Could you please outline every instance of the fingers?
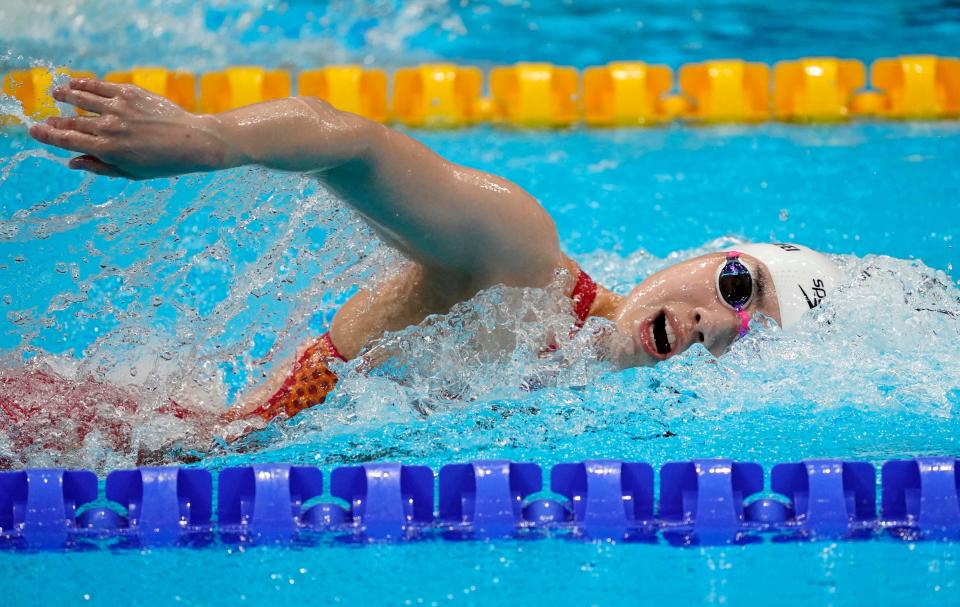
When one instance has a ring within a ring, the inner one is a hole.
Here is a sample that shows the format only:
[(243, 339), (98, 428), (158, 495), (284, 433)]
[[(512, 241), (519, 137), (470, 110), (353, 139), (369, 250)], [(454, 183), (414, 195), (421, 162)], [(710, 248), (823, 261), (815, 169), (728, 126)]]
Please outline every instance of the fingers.
[(115, 167), (92, 156), (88, 155), (83, 155), (70, 160), (69, 165), (70, 169), (82, 170), (96, 174), (111, 177), (128, 177)]
[[(114, 166), (103, 161), (91, 154), (103, 148), (103, 139), (78, 130), (68, 130), (54, 127), (49, 124), (37, 124), (30, 128), (29, 132), (37, 141), (65, 149), (82, 153), (84, 154), (69, 161), (69, 168), (77, 170), (81, 170), (104, 176), (129, 178), (129, 176)], [(55, 118), (47, 122), (66, 123), (77, 119)], [(84, 120), (96, 120), (88, 118)]]
[(68, 103), (84, 110), (101, 114), (107, 112), (111, 107), (109, 99), (92, 93), (81, 90), (76, 90), (62, 86), (54, 89), (52, 93), (53, 98), (58, 101)]
[(70, 88), (75, 90), (88, 92), (106, 98), (113, 98), (118, 96), (123, 89), (122, 85), (97, 79), (84, 78), (72, 79), (69, 84)]
[(62, 130), (74, 130), (89, 134), (96, 135), (101, 132), (101, 119), (96, 117), (76, 116), (78, 117), (51, 117), (46, 120), (46, 124), (54, 128)]
[(82, 153), (96, 153), (102, 149), (104, 140), (93, 135), (75, 130), (69, 130), (56, 128), (46, 124), (35, 124), (29, 130), (29, 134), (38, 141), (64, 149)]

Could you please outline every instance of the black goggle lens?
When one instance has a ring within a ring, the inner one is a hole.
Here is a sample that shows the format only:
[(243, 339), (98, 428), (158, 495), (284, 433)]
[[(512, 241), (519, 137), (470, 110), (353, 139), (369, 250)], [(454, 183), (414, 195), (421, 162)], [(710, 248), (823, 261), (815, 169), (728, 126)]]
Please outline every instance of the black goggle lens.
[(718, 290), (724, 301), (732, 307), (739, 310), (746, 306), (752, 295), (752, 277), (748, 268), (737, 259), (728, 259), (722, 269), (718, 278)]

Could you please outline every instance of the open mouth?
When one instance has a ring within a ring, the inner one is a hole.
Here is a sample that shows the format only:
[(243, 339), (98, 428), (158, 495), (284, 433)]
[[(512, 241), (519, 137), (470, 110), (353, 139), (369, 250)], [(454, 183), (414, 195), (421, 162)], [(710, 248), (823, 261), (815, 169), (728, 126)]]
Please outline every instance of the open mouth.
[(662, 310), (657, 315), (646, 322), (641, 330), (642, 342), (646, 350), (655, 357), (662, 360), (667, 358), (675, 352), (677, 344), (677, 339), (674, 327), (667, 315), (666, 310)]
[(672, 330), (667, 321), (665, 312), (661, 312), (653, 321), (650, 329), (654, 344), (658, 354), (664, 355), (669, 354), (672, 349)]

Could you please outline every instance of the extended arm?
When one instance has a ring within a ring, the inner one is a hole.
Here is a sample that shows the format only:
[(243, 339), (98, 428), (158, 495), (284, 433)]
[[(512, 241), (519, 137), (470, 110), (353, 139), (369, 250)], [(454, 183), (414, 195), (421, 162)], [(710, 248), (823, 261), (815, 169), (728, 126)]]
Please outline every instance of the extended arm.
[(407, 136), (312, 98), (289, 98), (254, 105), (215, 115), (193, 115), (167, 100), (136, 87), (80, 78), (54, 91), (55, 98), (100, 115), (56, 118), (31, 128), (31, 135), (42, 142), (84, 154), (71, 160), (71, 167), (109, 176), (150, 178), (254, 164), (273, 169), (314, 174), (365, 218), (385, 240), (461, 290), (476, 290), (499, 282), (517, 286), (543, 286), (550, 281), (556, 268), (565, 264), (552, 219), (528, 193), (509, 181), (448, 162)]

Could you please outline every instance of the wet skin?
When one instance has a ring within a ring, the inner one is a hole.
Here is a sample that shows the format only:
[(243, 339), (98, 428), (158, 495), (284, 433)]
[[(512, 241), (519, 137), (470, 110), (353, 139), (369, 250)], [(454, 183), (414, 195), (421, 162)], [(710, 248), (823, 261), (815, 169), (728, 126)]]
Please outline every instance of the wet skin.
[[(72, 159), (69, 167), (111, 177), (140, 179), (252, 165), (312, 175), (361, 215), (383, 240), (411, 260), (388, 281), (362, 289), (337, 312), (330, 332), (340, 353), (351, 359), (385, 332), (420, 323), (428, 314), (441, 313), (491, 286), (547, 287), (562, 270), (574, 281), (579, 266), (562, 252), (553, 220), (530, 194), (506, 179), (449, 162), (406, 135), (335, 108), (315, 98), (288, 98), (257, 104), (214, 115), (194, 115), (162, 97), (139, 88), (91, 79), (76, 79), (52, 92), (56, 99), (95, 114), (69, 118), (51, 118), (30, 128), (30, 134), (41, 142), (82, 154)], [(623, 297), (601, 287), (590, 313), (611, 320), (619, 336), (609, 357), (624, 366), (653, 365), (699, 343), (718, 356), (737, 338), (741, 319), (717, 294), (716, 279), (725, 254), (715, 253), (684, 261), (652, 275)], [(749, 314), (760, 312), (779, 322), (776, 299), (768, 276), (765, 296), (753, 298), (744, 310)], [(744, 263), (762, 280), (767, 271), (751, 256), (743, 256)]]
[[(715, 356), (721, 356), (738, 337), (741, 319), (735, 310), (720, 297), (717, 288), (717, 274), (727, 258), (725, 251), (704, 255), (681, 262), (651, 275), (623, 297), (606, 291), (600, 296), (608, 301), (598, 303), (604, 317), (612, 321), (620, 334), (630, 338), (619, 342), (627, 344), (618, 356), (622, 366), (649, 366), (683, 352), (694, 344), (701, 343)], [(749, 268), (754, 280), (754, 294), (743, 310), (750, 315), (760, 313), (780, 323), (778, 302), (768, 270), (763, 264), (751, 256), (743, 255), (739, 258)], [(664, 334), (669, 330), (669, 350), (663, 352)], [(757, 284), (763, 284), (762, 294)], [(657, 348), (657, 336), (662, 346)]]

